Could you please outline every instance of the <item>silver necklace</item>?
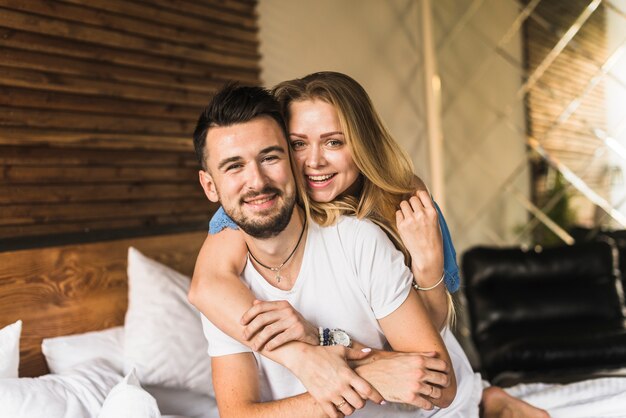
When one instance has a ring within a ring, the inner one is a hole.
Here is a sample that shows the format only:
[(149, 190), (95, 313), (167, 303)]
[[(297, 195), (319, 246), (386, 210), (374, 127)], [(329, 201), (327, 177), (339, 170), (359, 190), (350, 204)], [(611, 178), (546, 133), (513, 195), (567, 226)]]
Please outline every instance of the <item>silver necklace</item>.
[(283, 277), (280, 275), (280, 271), (284, 266), (291, 258), (294, 254), (299, 246), (303, 237), (306, 226), (306, 217), (304, 223), (304, 224), (301, 232), (295, 247), (284, 261), (278, 266), (272, 267), (273, 266), (268, 266), (259, 261), (252, 253), (249, 248), (246, 242), (246, 245), (248, 252), (252, 259), (261, 266), (275, 273), (274, 279), (279, 283)]

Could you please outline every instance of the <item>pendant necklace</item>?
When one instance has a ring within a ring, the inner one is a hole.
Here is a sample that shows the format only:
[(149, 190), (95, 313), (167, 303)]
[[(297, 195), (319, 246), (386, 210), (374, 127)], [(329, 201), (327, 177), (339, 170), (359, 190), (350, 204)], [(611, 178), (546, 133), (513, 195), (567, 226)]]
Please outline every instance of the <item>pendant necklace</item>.
[(306, 228), (306, 219), (305, 219), (302, 230), (299, 237), (295, 247), (285, 260), (278, 266), (274, 267), (268, 266), (260, 262), (251, 252), (246, 243), (246, 245), (248, 252), (252, 259), (261, 266), (275, 273), (274, 279), (279, 283), (283, 277), (280, 275), (280, 271), (288, 261), (289, 261), (296, 251), (300, 244)]

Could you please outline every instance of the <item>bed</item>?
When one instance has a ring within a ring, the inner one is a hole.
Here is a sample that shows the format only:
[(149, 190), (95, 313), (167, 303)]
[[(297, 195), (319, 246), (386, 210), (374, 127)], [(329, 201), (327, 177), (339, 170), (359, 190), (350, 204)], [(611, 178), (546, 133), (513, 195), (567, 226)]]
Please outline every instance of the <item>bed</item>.
[[(0, 329), (22, 327), (19, 342), (19, 380), (10, 375), (0, 380), (0, 416), (47, 417), (102, 416), (100, 409), (108, 401), (112, 386), (116, 388), (119, 399), (139, 405), (140, 385), (155, 400), (163, 416), (213, 417), (218, 413), (206, 382), (210, 380), (210, 365), (197, 372), (188, 366), (188, 375), (179, 377), (170, 369), (170, 376), (160, 374), (162, 369), (149, 364), (153, 359), (140, 358), (146, 354), (163, 363), (171, 363), (170, 368), (181, 368), (182, 357), (190, 357), (184, 350), (193, 350), (199, 361), (207, 362), (206, 350), (197, 347), (204, 340), (198, 314), (186, 301), (186, 292), (198, 252), (206, 233), (201, 231), (92, 243), (0, 252)], [(19, 396), (33, 393), (41, 398), (29, 406), (19, 405)], [(86, 394), (75, 382), (86, 382), (95, 390)], [(13, 416), (6, 410), (8, 404), (21, 408), (20, 415)], [(76, 393), (75, 399), (61, 399), (68, 386)], [(133, 356), (132, 349), (136, 353), (131, 365), (122, 356)], [(144, 416), (133, 410), (124, 412), (128, 416)], [(42, 349), (42, 341), (48, 349), (48, 363)], [(158, 358), (159, 351), (173, 359)], [(76, 364), (83, 356), (91, 361)], [(134, 277), (129, 294), (129, 275)], [(108, 359), (96, 359), (97, 352)], [(46, 400), (44, 392), (56, 398)], [(118, 411), (110, 416), (124, 416)], [(40, 407), (47, 408), (45, 412), (36, 410)], [(67, 339), (70, 334), (80, 338)], [(4, 348), (0, 340), (0, 355)], [(53, 409), (57, 401), (58, 411)], [(167, 314), (154, 315), (159, 311)]]
[[(18, 319), (22, 325), (19, 354), (19, 375), (0, 379), (0, 417), (22, 418), (127, 417), (219, 417), (210, 385), (210, 365), (198, 314), (186, 301), (186, 290), (198, 250), (205, 236), (203, 231), (84, 244), (0, 252), (0, 328), (15, 330)], [(506, 390), (535, 405), (548, 409), (552, 417), (626, 417), (626, 378), (603, 378), (566, 385), (537, 383), (518, 385)], [(0, 378), (4, 359), (0, 356)], [(0, 354), (4, 348), (0, 335)]]

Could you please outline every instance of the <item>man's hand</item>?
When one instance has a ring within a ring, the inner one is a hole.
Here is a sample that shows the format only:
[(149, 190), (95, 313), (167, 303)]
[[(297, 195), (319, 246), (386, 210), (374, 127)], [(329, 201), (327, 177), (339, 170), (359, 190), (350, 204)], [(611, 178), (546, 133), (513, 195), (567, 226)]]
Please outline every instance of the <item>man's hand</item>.
[(244, 327), (244, 339), (250, 342), (251, 347), (257, 352), (264, 348), (270, 351), (290, 341), (300, 341), (312, 345), (319, 345), (318, 329), (304, 319), (300, 313), (293, 308), (288, 301), (274, 301), (270, 302), (255, 300), (252, 308), (245, 312), (240, 321)]
[(305, 351), (296, 366), (290, 369), (300, 380), (314, 399), (318, 402), (326, 414), (330, 417), (336, 416), (338, 411), (347, 416), (353, 413), (355, 409), (361, 409), (365, 404), (366, 399), (378, 403), (382, 402), (384, 398), (367, 381), (360, 377), (348, 366), (347, 361), (359, 360), (369, 355), (370, 349), (360, 350), (349, 349), (343, 346), (306, 346)]
[(439, 399), (442, 393), (441, 388), (449, 387), (449, 368), (446, 362), (435, 357), (436, 353), (407, 353), (377, 352), (372, 357), (358, 363), (355, 371), (373, 385), (383, 396), (388, 401), (410, 404), (423, 409), (429, 410), (433, 408), (432, 400)]

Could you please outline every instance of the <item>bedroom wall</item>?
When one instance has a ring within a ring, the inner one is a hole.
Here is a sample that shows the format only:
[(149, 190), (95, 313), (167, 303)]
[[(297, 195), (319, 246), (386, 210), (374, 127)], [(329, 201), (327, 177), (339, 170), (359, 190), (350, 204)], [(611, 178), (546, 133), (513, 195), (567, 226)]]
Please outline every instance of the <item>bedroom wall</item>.
[[(434, 37), (443, 89), (444, 169), (447, 193), (446, 197), (434, 196), (446, 206), (446, 215), (459, 254), (468, 247), (480, 243), (494, 243), (494, 235), (510, 241), (516, 226), (526, 221), (526, 211), (509, 195), (481, 213), (478, 209), (499, 193), (510, 169), (526, 158), (523, 105), (516, 107), (511, 111), (512, 130), (504, 119), (487, 133), (482, 129), (494, 119), (494, 109), (505, 107), (521, 84), (520, 70), (501, 58), (494, 59), (487, 71), (467, 88), (473, 74), (492, 53), (496, 43), (513, 21), (520, 8), (516, 2), (483, 1), (467, 26), (448, 39), (464, 13), (477, 3), (469, 0), (432, 1)], [(258, 5), (260, 30), (261, 78), (265, 85), (271, 86), (283, 80), (322, 70), (334, 70), (348, 73), (365, 87), (384, 121), (400, 144), (410, 153), (418, 174), (430, 185), (430, 169), (426, 136), (420, 2), (412, 0), (343, 0), (295, 1), (260, 0)], [(518, 34), (505, 47), (506, 52), (521, 64), (522, 60), (521, 40)], [(528, 178), (521, 175), (515, 185), (528, 196)]]
[(0, 247), (9, 248), (42, 245), (58, 238), (64, 242), (99, 239), (106, 235), (127, 236), (175, 230), (204, 229), (212, 209), (197, 183), (197, 168), (191, 138), (198, 114), (216, 88), (230, 78), (253, 84), (259, 82), (259, 61), (255, 2), (228, 0), (127, 2), (123, 0), (65, 1), (42, 1), (0, 0), (0, 207)]

